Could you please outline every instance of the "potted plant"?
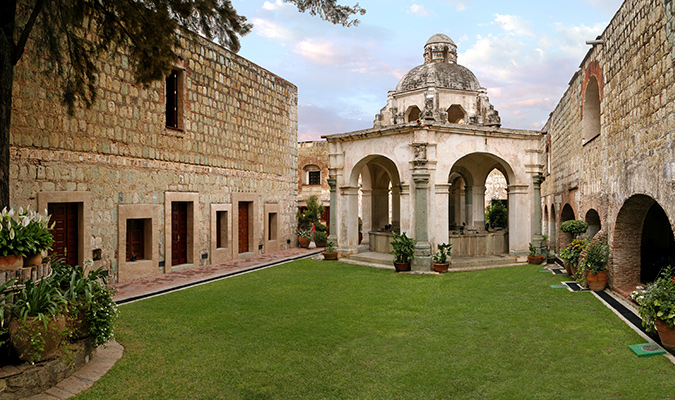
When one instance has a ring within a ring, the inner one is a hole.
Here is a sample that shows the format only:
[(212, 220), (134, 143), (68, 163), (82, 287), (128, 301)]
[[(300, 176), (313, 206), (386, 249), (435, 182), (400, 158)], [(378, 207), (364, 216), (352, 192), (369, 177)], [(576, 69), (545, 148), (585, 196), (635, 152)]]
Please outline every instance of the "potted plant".
[(609, 248), (606, 242), (604, 241), (591, 241), (586, 248), (586, 255), (584, 261), (581, 263), (582, 275), (584, 270), (586, 273), (586, 280), (590, 289), (594, 291), (601, 291), (605, 289), (608, 280), (607, 271), (607, 264), (609, 256)]
[(326, 247), (327, 243), (327, 236), (325, 232), (323, 231), (318, 230), (315, 232), (314, 239), (315, 243), (317, 247)]
[(638, 312), (642, 318), (642, 324), (648, 332), (657, 333), (661, 341), (662, 346), (669, 350), (675, 350), (675, 269), (671, 266), (667, 266), (657, 279), (644, 290), (636, 290), (630, 295), (639, 306)]
[(324, 260), (337, 260), (338, 253), (337, 252), (333, 242), (331, 241), (327, 241), (325, 251), (322, 253), (324, 257)]
[(560, 229), (563, 232), (571, 234), (573, 239), (576, 239), (578, 235), (586, 232), (588, 228), (588, 224), (586, 222), (579, 220), (569, 220), (561, 223)]
[(575, 275), (577, 272), (577, 270), (581, 253), (587, 244), (588, 240), (574, 239), (567, 247), (561, 250), (560, 255), (564, 262), (567, 273), (571, 276)]
[(451, 263), (449, 259), (452, 255), (451, 252), (452, 244), (441, 243), (436, 246), (438, 250), (433, 256), (433, 266), (435, 271), (441, 273), (447, 272)]
[(394, 265), (396, 272), (406, 271), (410, 271), (410, 263), (414, 257), (414, 247), (415, 243), (413, 238), (408, 238), (405, 232), (400, 235), (394, 232), (393, 233), (393, 240), (391, 243), (393, 250), (389, 253), (394, 255)]
[(543, 242), (544, 244), (545, 256), (547, 264), (551, 264), (555, 263), (555, 256), (550, 250), (550, 246), (547, 235), (542, 235)]
[(24, 211), (20, 209), (18, 216), (19, 219), (25, 227), (24, 237), (25, 241), (24, 250), (24, 267), (35, 266), (42, 264), (43, 252), (50, 250), (54, 241), (53, 236), (50, 232), (53, 228), (55, 224), (49, 225), (50, 216), (48, 215), (46, 209), (44, 215), (30, 209), (30, 207)]
[(309, 230), (298, 230), (298, 243), (299, 247), (306, 248), (308, 247), (311, 242), (311, 231)]
[(537, 251), (531, 242), (529, 244), (529, 254), (527, 258), (529, 264), (539, 265), (543, 262), (544, 256), (542, 255), (537, 254)]
[(0, 213), (0, 271), (11, 270), (17, 270), (23, 267), (23, 254), (26, 250), (24, 246), (25, 244), (25, 225), (18, 220), (16, 213), (12, 208), (8, 209), (5, 207)]
[(65, 318), (62, 312), (65, 301), (56, 285), (53, 285), (50, 279), (42, 279), (37, 285), (31, 280), (25, 281), (25, 287), (17, 292), (11, 308), (12, 318), (9, 325), (10, 342), (21, 360), (29, 362), (36, 362), (45, 360), (54, 356), (59, 349), (66, 332)]

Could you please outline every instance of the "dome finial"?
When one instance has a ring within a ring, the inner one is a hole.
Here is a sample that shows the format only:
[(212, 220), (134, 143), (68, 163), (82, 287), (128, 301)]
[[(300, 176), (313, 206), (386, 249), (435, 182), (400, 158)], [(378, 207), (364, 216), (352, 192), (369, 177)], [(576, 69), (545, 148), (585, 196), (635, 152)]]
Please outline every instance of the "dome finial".
[(426, 64), (438, 62), (449, 63), (457, 63), (457, 47), (450, 37), (444, 34), (434, 34), (426, 43), (424, 49), (424, 59)]

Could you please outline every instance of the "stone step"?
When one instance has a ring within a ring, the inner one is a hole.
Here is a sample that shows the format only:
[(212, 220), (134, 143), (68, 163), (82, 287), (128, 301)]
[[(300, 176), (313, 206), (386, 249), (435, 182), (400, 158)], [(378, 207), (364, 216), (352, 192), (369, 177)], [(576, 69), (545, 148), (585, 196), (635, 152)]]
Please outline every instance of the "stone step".
[[(458, 271), (463, 271), (484, 269), (515, 265), (519, 264), (516, 258), (506, 255), (484, 255), (486, 256), (466, 257), (452, 257), (451, 260), (452, 261), (451, 270)], [(341, 259), (341, 261), (352, 264), (366, 265), (371, 266), (389, 268), (393, 268), (393, 255), (390, 254), (367, 251), (356, 254), (351, 254), (348, 259)]]

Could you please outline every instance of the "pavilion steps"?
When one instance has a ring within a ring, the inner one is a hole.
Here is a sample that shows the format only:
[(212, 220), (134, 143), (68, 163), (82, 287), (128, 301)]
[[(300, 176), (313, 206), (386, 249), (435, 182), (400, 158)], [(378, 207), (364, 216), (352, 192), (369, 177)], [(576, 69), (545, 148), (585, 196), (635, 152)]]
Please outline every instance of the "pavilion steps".
[[(451, 257), (452, 264), (451, 271), (465, 271), (487, 269), (510, 266), (519, 264), (515, 258), (508, 255), (483, 255), (472, 257)], [(340, 261), (351, 264), (362, 265), (381, 268), (393, 269), (393, 255), (384, 253), (379, 253), (366, 250), (356, 254), (352, 254), (347, 258), (340, 259)]]

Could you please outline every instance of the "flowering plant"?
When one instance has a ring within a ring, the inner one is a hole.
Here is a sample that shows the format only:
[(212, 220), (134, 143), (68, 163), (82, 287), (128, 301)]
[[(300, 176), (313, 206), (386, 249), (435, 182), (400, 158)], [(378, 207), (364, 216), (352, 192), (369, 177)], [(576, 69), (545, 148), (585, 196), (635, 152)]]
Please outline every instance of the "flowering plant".
[(662, 320), (667, 326), (672, 328), (675, 324), (675, 268), (668, 266), (663, 271), (660, 277), (654, 282), (648, 285), (646, 289), (638, 289), (631, 293), (631, 297), (639, 306), (638, 312), (642, 318), (642, 323), (646, 330), (650, 332), (656, 332), (655, 325), (657, 320)]
[(578, 266), (579, 258), (582, 252), (586, 246), (589, 240), (574, 239), (567, 247), (561, 250), (560, 256), (566, 264), (573, 266)]
[(32, 256), (50, 248), (54, 241), (52, 234), (49, 231), (54, 227), (49, 225), (49, 217), (46, 211), (44, 215), (28, 209), (19, 208), (18, 213), (13, 208), (8, 209), (5, 207), (0, 213), (0, 256), (17, 255)]

